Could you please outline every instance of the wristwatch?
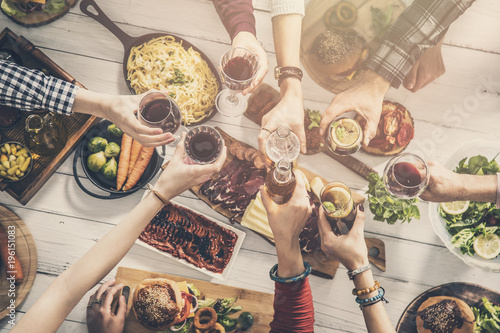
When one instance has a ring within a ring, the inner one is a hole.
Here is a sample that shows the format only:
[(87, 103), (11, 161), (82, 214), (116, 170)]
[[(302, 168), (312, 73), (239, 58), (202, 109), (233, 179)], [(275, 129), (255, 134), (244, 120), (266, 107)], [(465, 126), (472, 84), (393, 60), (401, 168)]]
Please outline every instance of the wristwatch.
[(279, 87), (283, 79), (290, 77), (292, 77), (297, 78), (300, 82), (303, 76), (303, 73), (301, 69), (297, 67), (282, 67), (276, 66), (274, 70), (274, 76), (276, 80), (278, 80)]

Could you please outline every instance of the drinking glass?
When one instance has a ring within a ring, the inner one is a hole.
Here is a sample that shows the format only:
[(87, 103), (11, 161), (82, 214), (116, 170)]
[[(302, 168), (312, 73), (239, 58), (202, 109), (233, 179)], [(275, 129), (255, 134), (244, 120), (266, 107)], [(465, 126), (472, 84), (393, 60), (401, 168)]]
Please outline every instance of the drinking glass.
[(354, 204), (352, 194), (350, 188), (345, 184), (339, 181), (335, 181), (327, 184), (323, 187), (320, 193), (321, 203), (327, 219), (330, 223), (335, 234), (340, 235), (346, 235), (352, 227), (356, 216), (356, 209), (354, 209)]
[(181, 131), (188, 131), (181, 125), (182, 117), (181, 112), (179, 107), (173, 99), (161, 92), (152, 92), (144, 96), (139, 105), (138, 119), (143, 124), (149, 127), (157, 128), (161, 128), (164, 133), (170, 133), (173, 135), (174, 141), (165, 146), (160, 146), (156, 147), (157, 153), (164, 159), (167, 155), (166, 150), (167, 146), (171, 150), (175, 149), (176, 146), (180, 139), (180, 135)]
[(247, 100), (239, 92), (249, 87), (257, 72), (259, 67), (258, 59), (256, 55), (249, 50), (244, 48), (237, 47), (225, 52), (221, 57), (219, 69), (222, 81), (228, 88), (223, 90), (217, 95), (215, 104), (219, 112), (225, 116), (234, 117), (243, 114), (247, 107)]
[(219, 157), (223, 150), (224, 140), (218, 131), (213, 127), (206, 125), (201, 125), (193, 128), (187, 133), (184, 143), (184, 145), (186, 156), (184, 160), (185, 164), (210, 164), (216, 161)]
[(357, 121), (346, 116), (340, 116), (333, 121), (328, 128), (327, 139), (328, 148), (334, 153), (338, 155), (348, 155), (353, 154), (361, 148), (361, 144), (363, 137), (363, 132), (361, 127)]
[(406, 153), (393, 157), (387, 164), (384, 170), (383, 179), (385, 187), (392, 196), (402, 199), (413, 199), (423, 193), (429, 182), (430, 174), (426, 162), (418, 156), (410, 153)]

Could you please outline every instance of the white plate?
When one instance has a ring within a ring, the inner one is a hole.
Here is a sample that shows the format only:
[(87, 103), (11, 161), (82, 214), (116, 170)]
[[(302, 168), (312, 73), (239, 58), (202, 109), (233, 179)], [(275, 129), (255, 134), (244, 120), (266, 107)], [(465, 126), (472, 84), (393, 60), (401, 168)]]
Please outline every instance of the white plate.
[[(222, 280), (226, 280), (232, 266), (240, 249), (246, 234), (245, 232), (235, 228), (225, 223), (204, 215), (196, 211), (174, 201), (171, 201), (172, 204), (179, 206), (198, 214), (226, 229), (233, 231), (238, 237), (231, 256), (230, 260), (224, 269), (222, 273), (218, 273), (212, 272), (204, 268), (200, 268), (189, 262), (185, 260), (176, 257), (166, 252), (161, 251), (150, 245), (138, 239), (137, 239), (135, 243), (140, 245), (151, 250), (171, 259), (175, 261), (183, 264), (201, 272), (212, 277)], [(144, 193), (148, 193), (147, 191)]]
[[(441, 240), (451, 252), (462, 260), (468, 265), (474, 267), (493, 272), (500, 272), (500, 256), (494, 259), (488, 260), (482, 258), (476, 254), (473, 257), (466, 254), (462, 254), (459, 248), (455, 248), (451, 242), (451, 237), (446, 228), (446, 221), (438, 213), (439, 203), (429, 203), (429, 217), (432, 223), (433, 228), (435, 232)], [(466, 157), (470, 158), (470, 157), (478, 155), (484, 155), (489, 161), (500, 152), (500, 142), (487, 142), (483, 140), (477, 140), (462, 145), (447, 161), (444, 166), (449, 169), (454, 170), (462, 159)], [(499, 161), (500, 157), (496, 159)]]

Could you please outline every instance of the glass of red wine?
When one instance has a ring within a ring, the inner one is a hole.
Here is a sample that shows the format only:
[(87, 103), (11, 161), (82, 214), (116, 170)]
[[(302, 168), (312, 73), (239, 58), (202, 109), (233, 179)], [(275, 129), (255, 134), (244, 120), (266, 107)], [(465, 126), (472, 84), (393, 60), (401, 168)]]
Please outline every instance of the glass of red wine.
[(239, 92), (249, 87), (259, 68), (258, 57), (248, 49), (237, 47), (226, 52), (222, 55), (219, 69), (222, 81), (228, 88), (223, 90), (217, 95), (215, 104), (219, 112), (226, 116), (235, 117), (244, 113), (247, 107), (247, 100)]
[(430, 174), (427, 164), (423, 159), (416, 155), (408, 153), (404, 153), (392, 158), (387, 164), (384, 170), (383, 178), (385, 187), (392, 196), (402, 199), (412, 199), (417, 197), (424, 192), (429, 182)]
[(210, 164), (216, 161), (222, 153), (224, 145), (224, 140), (218, 131), (213, 127), (206, 125), (202, 125), (192, 128), (186, 135), (184, 145), (186, 156), (184, 163), (189, 164)]
[[(149, 127), (157, 128), (161, 128), (164, 133), (170, 133), (174, 136), (174, 141), (166, 145), (171, 148), (176, 146), (180, 139), (179, 131), (180, 132), (182, 117), (180, 109), (174, 100), (162, 92), (150, 92), (141, 101), (139, 105), (138, 119), (143, 124)], [(160, 146), (156, 148), (157, 152), (162, 158), (166, 157), (166, 146)]]

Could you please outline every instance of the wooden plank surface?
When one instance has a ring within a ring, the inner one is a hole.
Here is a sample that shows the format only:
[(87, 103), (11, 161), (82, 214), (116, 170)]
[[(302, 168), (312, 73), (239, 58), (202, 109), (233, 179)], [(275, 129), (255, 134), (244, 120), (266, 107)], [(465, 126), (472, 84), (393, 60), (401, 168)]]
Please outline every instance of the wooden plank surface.
[[(410, 110), (415, 121), (415, 138), (406, 151), (420, 154), (427, 159), (445, 161), (461, 142), (477, 139), (499, 140), (500, 133), (497, 129), (500, 118), (500, 23), (498, 0), (477, 0), (471, 8), (451, 26), (442, 49), (447, 73), (417, 93), (411, 93), (402, 88), (389, 90), (387, 98), (401, 103)], [(37, 277), (30, 293), (16, 313), (18, 321), (57, 276), (74, 263), (100, 238), (122, 219), (125, 215), (142, 197), (142, 190), (128, 197), (111, 202), (88, 197), (78, 188), (73, 178), (71, 162), (67, 159), (30, 202), (25, 207), (5, 193), (0, 193), (0, 202), (20, 216), (30, 228), (38, 248), (39, 260)], [(386, 307), (391, 322), (396, 325), (404, 309), (421, 293), (435, 286), (451, 282), (474, 283), (499, 292), (498, 275), (466, 266), (445, 248), (433, 231), (428, 216), (428, 203), (419, 203), (422, 219), (406, 224), (389, 225), (373, 220), (373, 216), (366, 208), (365, 236), (382, 240), (386, 250), (386, 273), (374, 268), (375, 277), (385, 288), (390, 302)], [(82, 14), (77, 6), (61, 19), (43, 27), (29, 29), (18, 26), (0, 14), (0, 22), (31, 41), (59, 65), (92, 90), (114, 94), (128, 94), (122, 71), (123, 45), (98, 23)], [(217, 63), (222, 53), (229, 48), (229, 39), (209, 0), (148, 0), (140, 1), (98, 0), (100, 7), (127, 33), (136, 36), (151, 32), (168, 31), (184, 37), (204, 51), (213, 63)], [(345, 268), (340, 266), (334, 281), (310, 276), (315, 311), (315, 332), (366, 332), (362, 316), (350, 292), (352, 284), (347, 277)], [(276, 260), (275, 248), (253, 232), (247, 234), (241, 250), (225, 285), (271, 293), (275, 287), (267, 274)], [(206, 276), (176, 263), (170, 262), (140, 246), (133, 246), (119, 265), (209, 281)], [(300, 165), (316, 174), (342, 180), (351, 188), (363, 192), (368, 184), (365, 180), (332, 159), (319, 155), (301, 157)], [(256, 147), (259, 127), (244, 117), (229, 119), (217, 114), (208, 124), (220, 127), (232, 137)], [(268, 53), (271, 70), (276, 64), (272, 39), (269, 0), (256, 0), (257, 35)], [(304, 106), (324, 111), (334, 95), (316, 85), (306, 73), (303, 80)], [(95, 287), (76, 306), (58, 332), (86, 333), (85, 316), (87, 302)], [(212, 217), (224, 218), (187, 191), (175, 200)], [(355, 157), (380, 173), (388, 158), (371, 156), (359, 151)], [(9, 332), (10, 326), (5, 318), (0, 323), (0, 333)], [(263, 81), (277, 88), (270, 71)], [(104, 280), (115, 277), (115, 268)]]
[(241, 305), (244, 311), (250, 312), (255, 318), (254, 324), (248, 332), (265, 332), (269, 330), (269, 324), (272, 320), (274, 295), (269, 293), (264, 293), (247, 289), (235, 288), (195, 279), (186, 278), (181, 276), (157, 273), (134, 269), (123, 267), (118, 267), (116, 278), (117, 283), (122, 283), (126, 286), (130, 286), (130, 296), (127, 305), (127, 309), (125, 327), (124, 333), (146, 333), (152, 331), (143, 327), (136, 318), (132, 309), (133, 299), (133, 295), (136, 287), (142, 280), (153, 278), (164, 278), (179, 282), (185, 282), (194, 284), (200, 291), (203, 297), (212, 299), (223, 298), (237, 298), (235, 305)]

